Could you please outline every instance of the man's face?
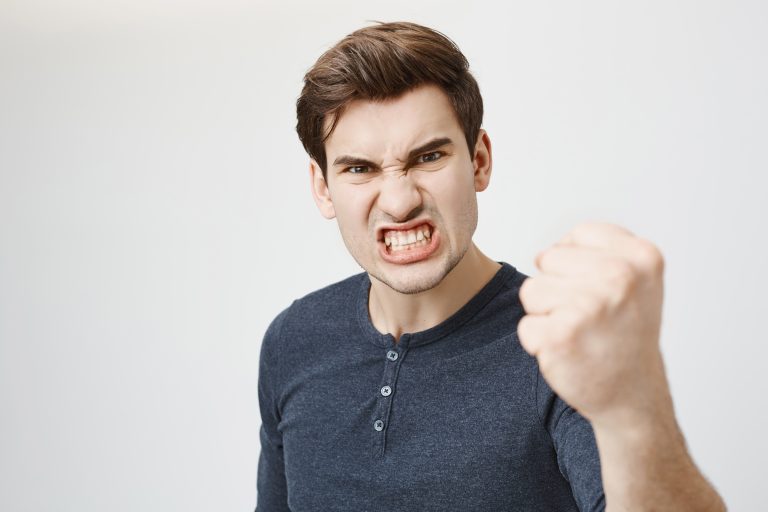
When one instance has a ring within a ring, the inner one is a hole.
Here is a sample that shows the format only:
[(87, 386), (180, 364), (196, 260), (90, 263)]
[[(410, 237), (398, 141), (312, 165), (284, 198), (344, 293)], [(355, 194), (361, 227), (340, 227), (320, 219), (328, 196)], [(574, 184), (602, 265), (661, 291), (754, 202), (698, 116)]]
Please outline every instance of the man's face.
[(313, 192), (321, 212), (328, 218), (336, 218), (344, 241), (352, 256), (369, 275), (401, 293), (412, 294), (433, 288), (460, 262), (470, 245), (477, 221), (476, 191), (486, 188), (490, 174), (490, 141), (482, 130), (476, 147), (470, 156), (463, 132), (447, 96), (436, 86), (426, 84), (395, 99), (380, 102), (356, 100), (346, 107), (325, 147), (328, 165), (326, 181), (314, 161), (311, 165)]

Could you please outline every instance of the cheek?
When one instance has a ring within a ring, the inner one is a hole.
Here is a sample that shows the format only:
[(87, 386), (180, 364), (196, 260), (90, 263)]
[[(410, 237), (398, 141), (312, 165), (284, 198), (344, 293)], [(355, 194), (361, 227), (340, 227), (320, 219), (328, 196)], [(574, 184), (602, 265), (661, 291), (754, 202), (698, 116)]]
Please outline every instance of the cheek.
[(371, 198), (372, 194), (362, 186), (357, 186), (354, 190), (344, 194), (338, 194), (333, 198), (337, 221), (342, 232), (352, 234), (359, 236), (361, 229), (367, 229), (369, 221)]
[(445, 222), (456, 227), (467, 225), (474, 223), (477, 215), (476, 193), (474, 189), (474, 183), (471, 178), (456, 173), (450, 176), (441, 176), (437, 179), (431, 180), (426, 187), (435, 202), (435, 206)]

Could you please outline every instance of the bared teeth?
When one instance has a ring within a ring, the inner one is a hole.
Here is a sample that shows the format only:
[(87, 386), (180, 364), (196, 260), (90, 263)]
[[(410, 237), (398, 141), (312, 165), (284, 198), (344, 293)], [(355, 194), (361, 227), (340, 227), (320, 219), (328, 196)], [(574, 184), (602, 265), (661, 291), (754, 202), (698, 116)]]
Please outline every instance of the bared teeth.
[(426, 241), (430, 240), (431, 236), (431, 231), (429, 225), (425, 224), (413, 229), (405, 231), (399, 230), (393, 230), (385, 231), (384, 236), (384, 240), (386, 245), (394, 250), (401, 248), (408, 248), (422, 245), (426, 245)]

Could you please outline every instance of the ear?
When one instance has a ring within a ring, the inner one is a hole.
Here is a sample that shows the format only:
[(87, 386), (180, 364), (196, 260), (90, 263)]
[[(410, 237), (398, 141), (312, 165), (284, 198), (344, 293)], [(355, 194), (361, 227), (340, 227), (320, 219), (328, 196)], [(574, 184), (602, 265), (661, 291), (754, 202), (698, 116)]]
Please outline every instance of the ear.
[(310, 159), (310, 166), (309, 166), (312, 194), (318, 208), (323, 216), (328, 219), (333, 219), (335, 216), (335, 211), (327, 184), (320, 167), (314, 159)]
[(479, 132), (473, 156), (474, 176), (475, 189), (478, 192), (485, 190), (489, 184), (492, 168), (492, 151), (490, 138), (485, 130), (481, 129)]

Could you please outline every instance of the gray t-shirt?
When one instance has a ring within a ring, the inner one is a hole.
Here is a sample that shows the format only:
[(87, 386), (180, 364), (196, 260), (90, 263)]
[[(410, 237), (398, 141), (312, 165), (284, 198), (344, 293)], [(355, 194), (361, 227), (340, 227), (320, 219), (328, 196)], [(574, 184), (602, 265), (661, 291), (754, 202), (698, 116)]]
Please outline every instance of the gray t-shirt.
[(364, 272), (300, 298), (274, 319), (264, 338), (260, 358), (259, 395), (261, 419), (257, 512), (380, 511), (589, 511), (605, 509), (598, 454), (593, 432), (588, 422), (553, 393), (540, 374), (536, 361), (520, 347), (515, 328), (524, 313), (517, 293), (526, 276), (505, 262), (480, 292), (446, 321), (425, 331), (402, 335), (399, 342), (375, 329), (368, 315), (369, 278)]

